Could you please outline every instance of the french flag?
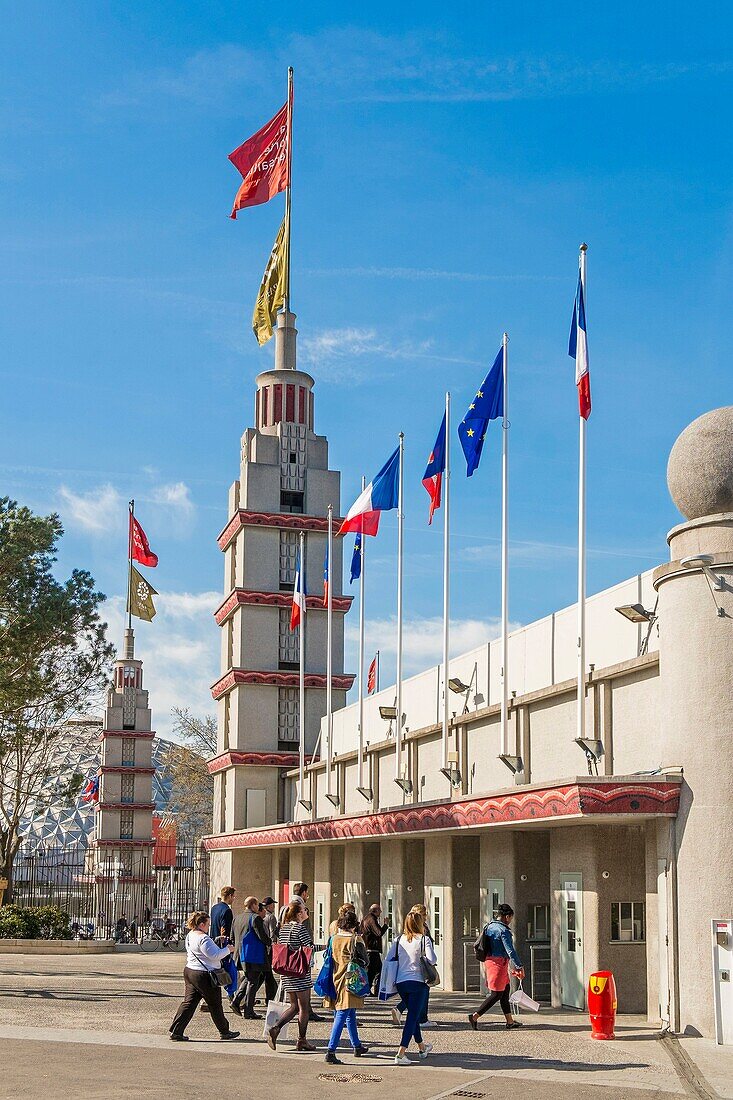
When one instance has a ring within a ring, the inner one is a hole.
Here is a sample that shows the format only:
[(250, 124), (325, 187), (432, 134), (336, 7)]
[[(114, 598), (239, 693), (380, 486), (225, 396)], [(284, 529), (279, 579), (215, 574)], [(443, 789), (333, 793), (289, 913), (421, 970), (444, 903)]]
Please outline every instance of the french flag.
[(349, 510), (337, 533), (337, 537), (350, 532), (361, 532), (366, 535), (377, 536), (381, 511), (397, 509), (399, 500), (399, 469), (400, 463), (398, 446), (379, 472), (366, 487)]
[(430, 498), (429, 525), (432, 524), (434, 511), (441, 506), (442, 477), (446, 466), (446, 418), (444, 414), (435, 444), (429, 458), (422, 482)]
[(571, 325), (568, 354), (576, 360), (576, 383), (578, 394), (580, 415), (585, 421), (589, 418), (591, 411), (591, 399), (587, 334), (583, 287), (581, 276), (579, 275)]
[(305, 584), (303, 584), (303, 591), (301, 591), (301, 566), (300, 559), (298, 558), (294, 583), (293, 598), (290, 621), (290, 630), (295, 631), (301, 623), (305, 616), (306, 610), (306, 599)]
[(84, 801), (96, 803), (99, 801), (99, 776), (95, 776), (88, 780), (81, 793), (81, 797)]

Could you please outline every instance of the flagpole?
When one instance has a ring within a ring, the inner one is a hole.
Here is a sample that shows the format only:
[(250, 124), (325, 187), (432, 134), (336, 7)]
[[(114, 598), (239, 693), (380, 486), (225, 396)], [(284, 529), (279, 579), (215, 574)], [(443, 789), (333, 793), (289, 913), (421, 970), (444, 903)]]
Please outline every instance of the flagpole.
[[(586, 733), (585, 697), (585, 644), (586, 578), (586, 419), (579, 414), (579, 474), (578, 497), (578, 634), (577, 653), (578, 657), (577, 678), (577, 737), (584, 740)], [(579, 271), (584, 303), (586, 300), (586, 261), (587, 245), (582, 243), (579, 252)]]
[(408, 782), (402, 778), (402, 646), (403, 624), (403, 520), (404, 458), (404, 433), (399, 432), (398, 529), (397, 609), (397, 647), (396, 670), (396, 742), (395, 765), (395, 782), (407, 792)]
[[(362, 529), (360, 549), (360, 590), (359, 623), (358, 674), (358, 729), (359, 733), (358, 748), (358, 792), (370, 802), (374, 794), (371, 788), (366, 786), (364, 774), (364, 661), (365, 637), (365, 556), (366, 540)], [(362, 475), (362, 493), (366, 487), (366, 478)]]
[(132, 630), (131, 592), (132, 594), (132, 521), (134, 517), (134, 499), (129, 501), (128, 534), (128, 583), (127, 600), (128, 622), (128, 630)]
[(286, 219), (286, 252), (287, 262), (286, 266), (285, 307), (285, 314), (290, 313), (290, 304), (291, 290), (290, 281), (291, 259), (291, 191), (292, 169), (292, 122), (293, 100), (293, 81), (294, 71), (292, 65), (288, 70), (287, 132), (288, 182), (286, 189), (285, 215)]
[(509, 427), (508, 410), (508, 336), (505, 331), (502, 342), (503, 354), (503, 408), (502, 431), (502, 521), (501, 544), (501, 628), (502, 632), (501, 735), (501, 752), (505, 757), (509, 755), (508, 720), (508, 544), (508, 431)]
[(330, 503), (328, 507), (327, 596), (327, 683), (326, 688), (327, 724), (326, 797), (337, 808), (339, 804), (339, 796), (332, 793), (333, 723), (332, 684), (332, 557), (333, 545), (333, 507)]
[(450, 393), (446, 391), (445, 400), (445, 461), (443, 495), (444, 501), (443, 577), (443, 707), (443, 771), (450, 779), (449, 759), (449, 634), (450, 594), (449, 590), (450, 578), (449, 570), (450, 532)]
[(300, 617), (298, 626), (299, 634), (299, 779), (300, 803), (308, 812), (312, 807), (312, 802), (306, 798), (305, 785), (305, 622), (306, 618), (305, 595), (305, 533), (301, 531), (299, 538), (299, 571)]

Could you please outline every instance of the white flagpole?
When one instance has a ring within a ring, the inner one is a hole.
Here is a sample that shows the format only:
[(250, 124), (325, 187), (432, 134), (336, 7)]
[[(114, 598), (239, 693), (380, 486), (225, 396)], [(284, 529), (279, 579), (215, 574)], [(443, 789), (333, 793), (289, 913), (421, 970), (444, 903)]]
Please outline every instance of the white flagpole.
[(445, 468), (443, 480), (444, 531), (443, 576), (443, 717), (443, 770), (449, 777), (449, 688), (448, 684), (449, 674), (449, 629), (450, 597), (449, 588), (450, 576), (449, 572), (450, 530), (450, 393), (446, 391), (445, 402)]
[(502, 339), (503, 354), (503, 408), (502, 431), (502, 520), (501, 543), (501, 621), (502, 643), (501, 710), (501, 751), (503, 756), (509, 756), (508, 716), (508, 675), (509, 671), (508, 656), (508, 432), (509, 426), (508, 411), (508, 336), (505, 332)]
[(332, 585), (333, 573), (332, 564), (333, 542), (333, 507), (329, 503), (328, 510), (328, 557), (327, 580), (327, 678), (326, 695), (327, 717), (327, 784), (326, 795), (329, 801), (335, 806), (339, 805), (339, 794), (334, 795), (332, 791), (333, 728), (332, 679), (332, 640), (333, 634)]
[(307, 810), (312, 809), (312, 802), (306, 797), (305, 784), (305, 622), (306, 617), (305, 612), (305, 539), (304, 532), (300, 531), (299, 540), (299, 591), (301, 599), (299, 629), (299, 779), (300, 803)]
[[(358, 684), (358, 729), (359, 733), (358, 750), (358, 784), (357, 788), (360, 794), (370, 802), (373, 794), (371, 787), (366, 786), (364, 773), (364, 671), (365, 625), (365, 560), (366, 538), (362, 530), (361, 539), (360, 556), (359, 625)], [(366, 479), (362, 475), (362, 493), (366, 486)]]
[[(586, 588), (586, 420), (579, 414), (579, 476), (578, 499), (578, 629), (577, 706), (577, 738), (584, 739), (586, 735), (585, 692), (585, 620)], [(584, 302), (586, 301), (586, 259), (587, 245), (581, 244), (579, 255), (579, 269)]]
[(395, 782), (404, 789), (402, 773), (402, 645), (403, 623), (403, 529), (404, 433), (399, 433), (398, 538), (397, 604), (397, 647), (396, 670), (396, 740), (395, 763)]

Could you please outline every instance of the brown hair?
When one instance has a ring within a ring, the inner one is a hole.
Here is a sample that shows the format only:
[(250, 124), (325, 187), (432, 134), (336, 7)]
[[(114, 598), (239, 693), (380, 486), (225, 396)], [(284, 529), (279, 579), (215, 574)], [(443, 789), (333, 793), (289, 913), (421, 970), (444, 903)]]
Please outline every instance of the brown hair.
[(413, 910), (406, 915), (404, 922), (404, 932), (409, 942), (416, 936), (422, 936), (424, 933), (424, 923), (422, 915), (419, 911)]
[(209, 914), (204, 911), (194, 911), (189, 916), (186, 922), (187, 928), (191, 931), (196, 930), (202, 922), (209, 920)]
[(236, 894), (236, 889), (232, 886), (225, 886), (221, 888), (219, 895), (222, 901), (227, 902)]
[(351, 909), (349, 909), (344, 913), (339, 915), (338, 922), (338, 928), (344, 931), (354, 931), (358, 926), (359, 922), (355, 912)]
[(338, 912), (337, 914), (338, 918), (342, 918), (344, 916), (348, 913), (355, 913), (355, 906), (351, 903), (344, 903), (338, 908)]
[(299, 902), (289, 904), (283, 916), (283, 924), (292, 922), (297, 920), (298, 915), (305, 912), (301, 903)]
[(258, 899), (253, 896), (248, 896), (244, 902), (245, 909), (252, 910), (254, 906), (258, 905)]
[(411, 913), (416, 913), (421, 915), (424, 921), (426, 920), (427, 916), (427, 909), (425, 905), (421, 903), (418, 903), (411, 908)]
[(291, 888), (291, 894), (301, 897), (304, 892), (310, 890), (307, 884), (303, 882), (295, 882)]

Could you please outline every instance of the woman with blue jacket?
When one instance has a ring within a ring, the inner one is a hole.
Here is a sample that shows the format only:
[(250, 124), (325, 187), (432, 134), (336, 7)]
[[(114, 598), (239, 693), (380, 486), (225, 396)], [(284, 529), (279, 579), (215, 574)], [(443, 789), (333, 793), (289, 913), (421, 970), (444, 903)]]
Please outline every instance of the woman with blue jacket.
[(513, 1018), (509, 1001), (510, 981), (510, 961), (513, 967), (512, 973), (519, 979), (524, 978), (524, 968), (515, 948), (510, 927), (514, 914), (513, 908), (506, 904), (499, 904), (497, 911), (497, 917), (486, 926), (483, 933), (481, 945), (485, 953), (484, 965), (487, 985), (489, 992), (477, 1011), (468, 1015), (468, 1021), (473, 1030), (478, 1030), (478, 1019), (495, 1004), (499, 1002), (506, 1019), (506, 1028), (510, 1029), (521, 1026), (520, 1022)]

